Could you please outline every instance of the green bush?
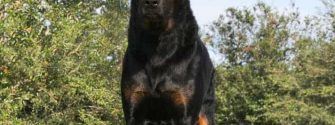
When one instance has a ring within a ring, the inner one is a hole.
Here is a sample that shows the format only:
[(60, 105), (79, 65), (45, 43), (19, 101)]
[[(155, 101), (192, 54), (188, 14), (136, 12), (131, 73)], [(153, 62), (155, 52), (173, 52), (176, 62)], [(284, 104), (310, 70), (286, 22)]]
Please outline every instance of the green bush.
[[(0, 2), (0, 17), (1, 21), (0, 30), (1, 35), (0, 42), (0, 124), (69, 124), (73, 123), (98, 124), (122, 124), (122, 113), (119, 92), (120, 69), (122, 54), (125, 49), (126, 43), (126, 31), (128, 8), (126, 5), (127, 1), (114, 0), (102, 1), (47, 1), (43, 0), (39, 1), (34, 0), (22, 1), (16, 1), (6, 0)], [(101, 12), (96, 12), (96, 8), (101, 8)]]

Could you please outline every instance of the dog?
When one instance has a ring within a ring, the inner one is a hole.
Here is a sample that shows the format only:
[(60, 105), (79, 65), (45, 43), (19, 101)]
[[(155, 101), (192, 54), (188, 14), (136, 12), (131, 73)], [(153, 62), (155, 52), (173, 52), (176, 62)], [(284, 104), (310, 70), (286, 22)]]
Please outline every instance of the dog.
[(205, 45), (202, 42), (198, 34), (198, 26), (190, 6), (190, 0), (131, 0), (130, 18), (128, 32), (128, 46), (124, 57), (121, 84), (121, 92), (123, 109), (125, 117), (125, 121), (127, 125), (214, 125), (215, 104), (214, 81), (214, 68)]

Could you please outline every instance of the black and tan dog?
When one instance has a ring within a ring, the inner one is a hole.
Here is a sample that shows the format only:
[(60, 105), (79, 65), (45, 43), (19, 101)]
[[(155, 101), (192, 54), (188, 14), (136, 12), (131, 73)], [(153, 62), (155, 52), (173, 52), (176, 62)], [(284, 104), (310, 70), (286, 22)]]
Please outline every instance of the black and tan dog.
[(123, 108), (127, 125), (214, 125), (214, 119), (215, 103), (213, 77), (214, 71), (212, 63), (210, 60), (207, 50), (198, 35), (198, 27), (195, 19), (192, 13), (189, 0), (131, 0), (131, 15), (129, 27), (128, 46), (124, 59), (121, 88), (122, 96)]

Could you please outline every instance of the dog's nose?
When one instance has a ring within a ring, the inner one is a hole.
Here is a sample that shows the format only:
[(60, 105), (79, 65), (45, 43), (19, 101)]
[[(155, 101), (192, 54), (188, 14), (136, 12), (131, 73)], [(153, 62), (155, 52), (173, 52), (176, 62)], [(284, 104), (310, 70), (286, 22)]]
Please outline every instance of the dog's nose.
[(145, 6), (150, 7), (157, 7), (159, 3), (159, 0), (145, 0), (144, 2)]

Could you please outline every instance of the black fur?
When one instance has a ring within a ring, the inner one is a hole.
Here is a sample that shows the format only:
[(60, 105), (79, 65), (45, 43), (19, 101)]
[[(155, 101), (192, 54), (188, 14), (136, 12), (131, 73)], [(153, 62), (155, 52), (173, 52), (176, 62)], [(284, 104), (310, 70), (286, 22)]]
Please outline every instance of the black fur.
[[(214, 117), (215, 103), (213, 78), (214, 72), (213, 66), (208, 54), (207, 50), (198, 36), (198, 27), (195, 19), (192, 13), (189, 0), (159, 0), (159, 7), (152, 9), (144, 8), (145, 0), (131, 0), (131, 15), (129, 24), (128, 47), (124, 58), (121, 85), (123, 108), (127, 125), (194, 125), (198, 124), (199, 114), (203, 113), (206, 117), (209, 125), (214, 125)], [(148, 13), (156, 15), (146, 17)]]

